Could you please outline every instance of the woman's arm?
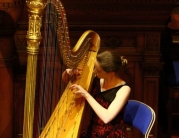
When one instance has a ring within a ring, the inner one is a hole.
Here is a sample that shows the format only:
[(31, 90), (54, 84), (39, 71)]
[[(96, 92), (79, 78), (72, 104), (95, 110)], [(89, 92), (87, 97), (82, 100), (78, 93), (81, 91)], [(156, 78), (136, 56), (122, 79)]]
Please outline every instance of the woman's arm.
[(128, 86), (124, 86), (116, 93), (116, 97), (115, 98), (108, 108), (108, 109), (105, 108), (100, 105), (90, 94), (79, 85), (75, 84), (74, 83), (71, 87), (72, 89), (76, 89), (77, 90), (73, 92), (76, 94), (81, 94), (87, 101), (94, 111), (98, 116), (104, 123), (108, 123), (113, 120), (122, 109), (126, 103), (129, 97), (130, 93), (130, 87)]

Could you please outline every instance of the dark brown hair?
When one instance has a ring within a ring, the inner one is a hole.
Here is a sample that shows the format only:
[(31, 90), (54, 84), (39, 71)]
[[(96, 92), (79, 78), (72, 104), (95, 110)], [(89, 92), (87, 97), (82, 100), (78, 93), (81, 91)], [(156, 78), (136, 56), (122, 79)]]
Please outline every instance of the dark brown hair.
[(123, 56), (118, 56), (120, 55), (116, 53), (111, 51), (107, 51), (103, 52), (97, 55), (97, 60), (105, 72), (117, 72), (121, 69), (125, 68), (127, 64), (127, 59), (124, 59)]

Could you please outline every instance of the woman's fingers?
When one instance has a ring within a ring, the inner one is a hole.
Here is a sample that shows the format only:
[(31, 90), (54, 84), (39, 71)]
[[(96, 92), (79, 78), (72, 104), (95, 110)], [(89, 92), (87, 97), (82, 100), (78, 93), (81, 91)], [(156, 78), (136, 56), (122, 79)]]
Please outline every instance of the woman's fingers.
[(74, 93), (80, 93), (82, 87), (80, 85), (74, 84), (70, 86), (70, 87), (71, 90), (75, 90)]
[(71, 82), (75, 82), (77, 80), (77, 76), (78, 78), (81, 74), (82, 69), (80, 68), (76, 68), (78, 69), (66, 69), (67, 74), (69, 75), (69, 79)]
[(88, 92), (84, 89), (83, 90), (83, 86), (82, 88), (81, 86), (77, 84), (74, 84), (70, 86), (70, 88), (74, 94), (79, 94), (84, 97), (86, 95), (84, 94)]
[(73, 90), (78, 88), (78, 85), (76, 84), (74, 84), (70, 86), (70, 89)]
[(81, 68), (76, 68), (78, 69), (66, 69), (67, 73), (70, 75), (80, 75), (82, 70)]

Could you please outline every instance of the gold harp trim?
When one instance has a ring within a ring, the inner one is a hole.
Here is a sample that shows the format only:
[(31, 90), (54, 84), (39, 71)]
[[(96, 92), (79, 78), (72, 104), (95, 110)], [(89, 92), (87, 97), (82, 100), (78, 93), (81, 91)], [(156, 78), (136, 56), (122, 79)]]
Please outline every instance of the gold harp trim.
[(34, 104), (35, 96), (36, 80), (36, 76), (37, 60), (37, 56), (39, 52), (39, 47), (41, 39), (41, 37), (42, 39), (40, 30), (42, 23), (41, 24), (42, 20), (43, 9), (45, 8), (46, 4), (47, 3), (42, 0), (27, 0), (26, 3), (28, 7), (28, 17), (29, 21), (28, 26), (27, 37), (26, 35), (27, 41), (27, 51), (28, 55), (27, 60), (27, 66), (26, 81), (25, 96), (24, 113), (23, 132), (23, 138), (32, 138), (33, 136), (33, 130), (34, 112)]

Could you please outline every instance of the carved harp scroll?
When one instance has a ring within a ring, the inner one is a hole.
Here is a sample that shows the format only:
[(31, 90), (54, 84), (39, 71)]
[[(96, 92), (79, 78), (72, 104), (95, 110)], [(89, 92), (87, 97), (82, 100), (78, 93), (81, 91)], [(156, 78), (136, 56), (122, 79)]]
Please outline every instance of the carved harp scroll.
[[(41, 32), (42, 20), (43, 14), (43, 10), (49, 3), (54, 5), (56, 11), (58, 12), (57, 17), (58, 23), (56, 27), (58, 28), (56, 34), (57, 34), (58, 42), (59, 47), (61, 56), (65, 65), (70, 68), (82, 68), (81, 75), (77, 79), (75, 83), (77, 83), (87, 90), (89, 89), (96, 56), (99, 49), (100, 42), (100, 38), (98, 34), (91, 30), (84, 32), (72, 50), (69, 41), (68, 31), (64, 8), (62, 4), (59, 0), (47, 0), (49, 1), (41, 0), (28, 0), (26, 1), (28, 8), (29, 18), (29, 22), (27, 36), (27, 49), (28, 57), (27, 64), (26, 85), (25, 96), (24, 115), (23, 134), (23, 138), (33, 138), (34, 111), (35, 99), (36, 84), (37, 64), (37, 60), (39, 51), (39, 47), (42, 39)], [(69, 82), (58, 103), (50, 118), (44, 128), (42, 128), (42, 132), (39, 137), (42, 138), (77, 138), (79, 134), (81, 122), (85, 105), (85, 100), (81, 97), (76, 96), (68, 89), (72, 82)]]

